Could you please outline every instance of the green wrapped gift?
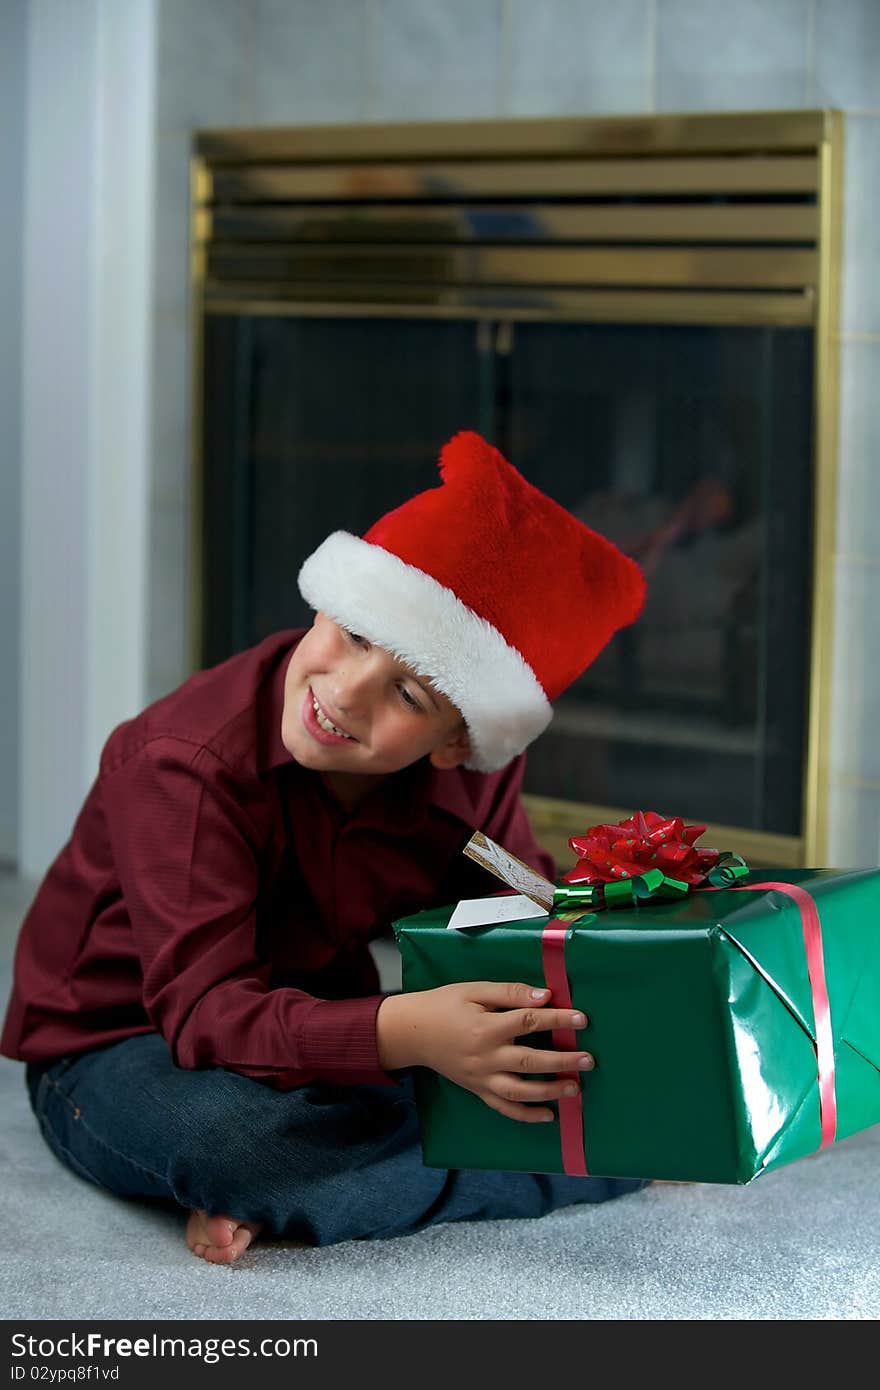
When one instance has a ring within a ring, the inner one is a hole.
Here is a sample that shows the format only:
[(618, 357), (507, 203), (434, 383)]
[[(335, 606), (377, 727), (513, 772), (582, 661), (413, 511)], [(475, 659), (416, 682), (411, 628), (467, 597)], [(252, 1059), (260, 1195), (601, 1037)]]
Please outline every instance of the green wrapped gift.
[[(597, 1069), (582, 1076), (582, 1093), (572, 1102), (559, 1102), (555, 1124), (529, 1124), (500, 1115), (474, 1095), (428, 1069), (417, 1069), (416, 1084), (424, 1163), (434, 1167), (516, 1170), (740, 1184), (880, 1121), (880, 870), (838, 871), (823, 869), (746, 871), (725, 888), (687, 887), (675, 898), (635, 897), (629, 905), (586, 912), (573, 922), (560, 913), (461, 930), (447, 929), (453, 907), (423, 912), (394, 923), (407, 992), (473, 979), (548, 984), (545, 968), (565, 971), (572, 1006), (587, 1013), (590, 1023), (568, 1046), (593, 1052)], [(543, 1048), (558, 1046), (547, 1033), (521, 1040)], [(556, 986), (551, 1003), (568, 1003)]]

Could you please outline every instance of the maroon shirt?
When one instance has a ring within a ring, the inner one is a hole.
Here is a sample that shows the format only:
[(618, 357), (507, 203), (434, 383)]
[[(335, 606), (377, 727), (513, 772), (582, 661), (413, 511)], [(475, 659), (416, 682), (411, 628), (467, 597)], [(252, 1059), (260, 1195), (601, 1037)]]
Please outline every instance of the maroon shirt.
[(520, 756), (498, 774), (435, 770), (426, 758), (383, 780), (348, 814), (319, 774), (295, 763), (281, 741), (284, 680), (290, 655), (304, 630), (276, 633), (249, 650), (195, 676), (112, 733), (101, 754), (100, 769), (67, 842), (46, 874), (22, 926), (0, 1053), (25, 1061), (44, 1061), (145, 1033), (160, 1032), (181, 1068), (223, 1067), (286, 1089), (317, 1079), (337, 1083), (394, 1083), (378, 1062), (375, 1017), (383, 996), (368, 943), (395, 919), (423, 908), (493, 892), (493, 881), (460, 851), (477, 827), (550, 877), (556, 868), (534, 839), (519, 796), (525, 761)]

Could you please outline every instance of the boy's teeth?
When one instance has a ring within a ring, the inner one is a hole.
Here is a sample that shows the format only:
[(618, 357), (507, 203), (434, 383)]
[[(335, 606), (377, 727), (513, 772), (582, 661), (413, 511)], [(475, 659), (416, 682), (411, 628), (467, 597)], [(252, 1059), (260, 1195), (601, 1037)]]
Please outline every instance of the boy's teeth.
[(315, 697), (313, 697), (313, 706), (317, 721), (322, 728), (340, 737), (351, 737), (343, 731), (337, 728), (325, 715), (319, 705)]

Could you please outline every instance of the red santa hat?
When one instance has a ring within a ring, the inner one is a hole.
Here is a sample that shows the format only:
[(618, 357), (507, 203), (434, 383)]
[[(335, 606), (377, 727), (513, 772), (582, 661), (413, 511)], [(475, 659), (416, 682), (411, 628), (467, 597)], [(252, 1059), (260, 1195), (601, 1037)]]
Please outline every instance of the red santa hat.
[(487, 772), (501, 768), (541, 733), (552, 719), (551, 702), (586, 669), (617, 630), (635, 620), (644, 603), (645, 583), (639, 565), (533, 485), (478, 434), (464, 430), (447, 442), (440, 455), (441, 484), (416, 495), (378, 520), (361, 539), (344, 531), (333, 532), (306, 560), (299, 573), (300, 592), (312, 607), (385, 649), (427, 679), (459, 709), (469, 730), (472, 752), (466, 766)]

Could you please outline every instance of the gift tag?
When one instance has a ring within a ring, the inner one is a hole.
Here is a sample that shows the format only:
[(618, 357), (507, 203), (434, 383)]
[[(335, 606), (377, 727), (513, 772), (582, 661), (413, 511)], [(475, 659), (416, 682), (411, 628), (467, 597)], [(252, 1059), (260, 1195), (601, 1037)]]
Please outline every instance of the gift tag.
[(554, 898), (554, 884), (478, 830), (464, 847), (463, 852), (488, 871), (547, 912), (552, 909)]
[(473, 900), (464, 900), (458, 903), (447, 925), (447, 929), (459, 929), (548, 916), (547, 911), (522, 894), (496, 896)]

